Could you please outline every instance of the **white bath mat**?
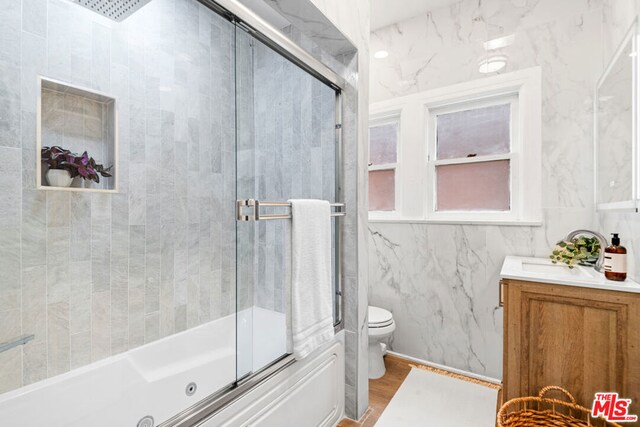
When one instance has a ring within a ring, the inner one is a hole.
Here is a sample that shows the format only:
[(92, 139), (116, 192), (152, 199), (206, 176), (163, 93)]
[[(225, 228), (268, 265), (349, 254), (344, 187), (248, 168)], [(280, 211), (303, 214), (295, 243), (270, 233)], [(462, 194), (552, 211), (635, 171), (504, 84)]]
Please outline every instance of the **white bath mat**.
[(428, 426), (449, 427), (471, 426), (476, 427), (494, 427), (496, 423), (496, 409), (498, 394), (498, 390), (481, 385), (417, 368), (412, 369), (376, 423), (376, 427)]

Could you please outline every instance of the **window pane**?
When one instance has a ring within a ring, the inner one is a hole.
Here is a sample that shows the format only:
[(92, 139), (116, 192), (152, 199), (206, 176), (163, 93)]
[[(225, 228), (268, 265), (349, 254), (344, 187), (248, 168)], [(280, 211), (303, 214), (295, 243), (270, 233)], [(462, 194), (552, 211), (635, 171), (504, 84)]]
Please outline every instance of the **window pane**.
[(369, 211), (391, 211), (395, 209), (395, 170), (381, 170), (377, 171), (369, 171)]
[(510, 210), (510, 160), (502, 160), (487, 162), (436, 166), (437, 182), (437, 211), (458, 211), (481, 210), (506, 211)]
[(396, 163), (397, 154), (398, 122), (371, 127), (369, 131), (370, 151), (369, 162), (374, 165)]
[(505, 104), (437, 115), (437, 159), (460, 158), (494, 154), (502, 154), (510, 151), (510, 104)]

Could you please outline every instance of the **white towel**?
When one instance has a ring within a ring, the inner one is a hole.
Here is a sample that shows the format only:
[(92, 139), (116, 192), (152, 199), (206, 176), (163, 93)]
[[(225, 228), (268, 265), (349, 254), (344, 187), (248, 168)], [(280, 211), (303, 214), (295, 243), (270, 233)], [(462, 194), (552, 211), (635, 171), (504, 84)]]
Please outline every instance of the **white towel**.
[(321, 200), (289, 200), (292, 206), (292, 228), (291, 261), (292, 265), (291, 282), (291, 322), (293, 353), (296, 359), (302, 359), (334, 336), (332, 305), (333, 307), (331, 271), (331, 223), (329, 202)]

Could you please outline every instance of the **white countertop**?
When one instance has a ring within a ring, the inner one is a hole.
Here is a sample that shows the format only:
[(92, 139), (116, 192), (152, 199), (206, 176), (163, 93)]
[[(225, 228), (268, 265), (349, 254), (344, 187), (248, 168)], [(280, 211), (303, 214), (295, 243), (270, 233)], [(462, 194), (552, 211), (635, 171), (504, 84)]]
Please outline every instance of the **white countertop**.
[(500, 274), (501, 278), (565, 285), (580, 287), (618, 291), (625, 292), (640, 293), (640, 284), (628, 278), (622, 282), (611, 281), (605, 278), (603, 273), (599, 273), (590, 267), (576, 266), (572, 269), (561, 263), (553, 264), (550, 259), (542, 258), (507, 256), (504, 261)]

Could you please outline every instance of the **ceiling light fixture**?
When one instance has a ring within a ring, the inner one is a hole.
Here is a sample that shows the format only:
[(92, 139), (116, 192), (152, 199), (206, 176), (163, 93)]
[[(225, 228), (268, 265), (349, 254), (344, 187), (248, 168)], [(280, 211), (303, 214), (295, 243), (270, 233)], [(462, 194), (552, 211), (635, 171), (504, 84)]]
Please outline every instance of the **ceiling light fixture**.
[(384, 50), (380, 50), (374, 53), (374, 57), (377, 59), (383, 59), (388, 57), (389, 55), (388, 51)]
[(490, 55), (482, 58), (478, 62), (479, 72), (484, 74), (496, 72), (502, 69), (507, 65), (508, 59), (505, 55)]

